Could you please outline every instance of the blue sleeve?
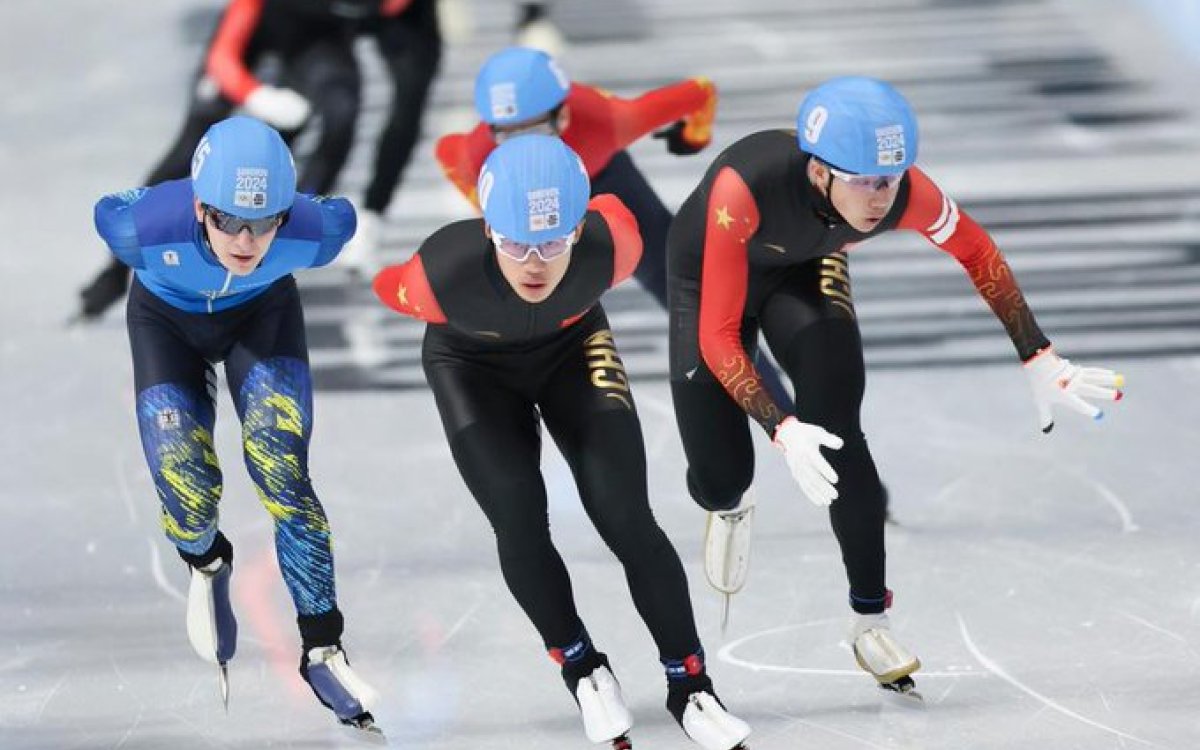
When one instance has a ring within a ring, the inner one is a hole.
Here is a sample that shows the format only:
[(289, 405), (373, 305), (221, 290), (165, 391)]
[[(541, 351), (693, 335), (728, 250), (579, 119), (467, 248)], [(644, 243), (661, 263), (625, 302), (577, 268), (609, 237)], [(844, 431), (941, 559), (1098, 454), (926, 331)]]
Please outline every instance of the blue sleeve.
[(328, 265), (338, 256), (345, 244), (356, 233), (357, 219), (354, 207), (348, 199), (337, 197), (303, 197), (316, 203), (321, 219), (322, 228), (321, 243), (314, 261), (314, 267)]
[(145, 265), (132, 208), (147, 191), (143, 188), (106, 195), (98, 201), (94, 210), (94, 222), (98, 233), (116, 257), (131, 268), (142, 269)]

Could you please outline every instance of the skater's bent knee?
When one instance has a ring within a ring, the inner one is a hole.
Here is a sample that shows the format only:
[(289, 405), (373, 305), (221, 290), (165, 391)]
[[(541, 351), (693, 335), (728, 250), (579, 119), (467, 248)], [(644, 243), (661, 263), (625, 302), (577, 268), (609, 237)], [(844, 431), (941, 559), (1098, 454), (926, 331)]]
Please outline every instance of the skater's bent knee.
[(702, 477), (693, 469), (688, 469), (687, 483), (690, 494), (697, 504), (709, 511), (727, 510), (736, 506), (750, 485), (751, 478), (731, 475)]

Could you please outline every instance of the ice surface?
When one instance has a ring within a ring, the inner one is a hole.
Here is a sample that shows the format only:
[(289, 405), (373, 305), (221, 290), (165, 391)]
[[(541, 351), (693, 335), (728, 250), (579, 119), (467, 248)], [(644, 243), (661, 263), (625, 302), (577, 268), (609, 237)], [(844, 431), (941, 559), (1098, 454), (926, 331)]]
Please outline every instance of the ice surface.
[[(705, 586), (699, 555), (705, 518), (688, 498), (665, 378), (665, 318), (635, 286), (616, 290), (608, 303), (644, 421), (654, 510), (684, 558), (712, 672), (726, 705), (754, 726), (753, 749), (1049, 750), (1200, 747), (1200, 572), (1197, 470), (1200, 362), (1200, 149), (1196, 115), (1171, 90), (1178, 81), (1138, 62), (1169, 47), (1131, 2), (1122, 12), (1131, 32), (1114, 46), (1092, 14), (1114, 3), (754, 0), (730, 3), (657, 0), (635, 3), (563, 2), (557, 12), (575, 44), (566, 62), (574, 76), (629, 94), (686, 75), (706, 73), (723, 89), (717, 147), (753, 129), (788, 125), (803, 89), (822, 77), (850, 70), (892, 77), (921, 109), (926, 166), (1001, 240), (1047, 332), (1066, 355), (1124, 371), (1129, 397), (1098, 424), (1064, 418), (1043, 437), (1009, 343), (950, 258), (908, 237), (858, 249), (852, 262), (871, 369), (863, 419), (900, 524), (888, 530), (894, 629), (926, 665), (917, 676), (926, 709), (898, 707), (859, 672), (842, 640), (847, 624), (844, 573), (824, 514), (799, 497), (771, 446), (761, 441), (757, 532), (749, 581), (722, 638), (719, 597)], [(233, 589), (242, 628), (228, 716), (221, 709), (215, 670), (191, 654), (184, 628), (185, 571), (162, 534), (133, 419), (131, 370), (120, 311), (89, 330), (65, 330), (77, 288), (105, 259), (89, 221), (97, 195), (137, 183), (173, 136), (214, 3), (5, 0), (0, 33), (0, 279), (0, 387), (5, 404), (0, 450), (0, 749), (356, 747), (300, 681), (294, 617), (273, 558), (270, 526), (243, 472), (232, 405), (222, 396), (217, 441), (227, 480), (222, 525), (239, 549)], [(349, 622), (345, 642), (355, 668), (385, 696), (376, 715), (395, 747), (476, 750), (586, 748), (576, 711), (532, 629), (502, 585), (488, 526), (458, 478), (416, 361), (420, 327), (387, 316), (334, 268), (303, 277), (319, 388), (311, 470), (335, 531), (340, 602)], [(593, 637), (610, 656), (636, 718), (634, 741), (642, 749), (689, 746), (668, 715), (654, 646), (631, 605), (619, 567), (587, 523), (560, 457), (546, 454), (553, 526)], [(469, 120), (469, 80), (482, 58), (508, 38), (508, 5), (474, 0), (474, 40), (449, 47), (427, 122), (427, 137)], [(401, 260), (427, 232), (467, 209), (442, 180), (425, 141), (391, 212), (386, 256)], [(657, 142), (638, 144), (633, 153), (668, 202), (677, 205), (710, 158), (674, 159)], [(384, 80), (365, 49), (370, 84), (361, 140), (380, 124)], [(359, 148), (345, 178), (348, 195), (362, 190), (371, 149)]]

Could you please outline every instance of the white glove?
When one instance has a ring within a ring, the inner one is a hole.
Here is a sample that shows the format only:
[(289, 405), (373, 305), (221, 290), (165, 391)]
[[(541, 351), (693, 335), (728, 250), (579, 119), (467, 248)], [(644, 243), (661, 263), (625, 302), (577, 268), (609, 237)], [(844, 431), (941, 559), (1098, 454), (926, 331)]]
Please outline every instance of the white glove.
[(378, 213), (370, 210), (363, 210), (358, 214), (356, 232), (346, 244), (338, 257), (340, 265), (351, 273), (371, 280), (379, 270), (376, 252), (382, 219)]
[(261, 85), (246, 98), (243, 107), (246, 113), (264, 121), (277, 129), (289, 131), (298, 129), (308, 118), (311, 108), (307, 99), (293, 90), (266, 85)]
[(795, 416), (789, 416), (777, 427), (773, 441), (783, 452), (793, 477), (809, 500), (819, 506), (828, 506), (839, 496), (834, 485), (838, 480), (837, 474), (821, 453), (821, 447), (837, 450), (843, 446), (843, 439), (818, 426), (800, 421)]
[(1057, 355), (1052, 347), (1048, 347), (1023, 364), (1038, 411), (1040, 429), (1047, 434), (1054, 426), (1053, 405), (1065, 406), (1092, 419), (1101, 419), (1103, 411), (1083, 398), (1111, 401), (1119, 401), (1123, 396), (1124, 376), (1108, 369), (1080, 367)]

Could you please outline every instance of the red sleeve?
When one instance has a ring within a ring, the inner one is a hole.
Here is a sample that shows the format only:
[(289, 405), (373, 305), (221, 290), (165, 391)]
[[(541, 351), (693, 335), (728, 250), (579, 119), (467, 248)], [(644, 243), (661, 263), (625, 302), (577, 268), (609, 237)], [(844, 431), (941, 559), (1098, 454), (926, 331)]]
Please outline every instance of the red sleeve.
[(627, 100), (614, 97), (610, 98), (618, 149), (623, 149), (647, 134), (682, 119), (685, 121), (685, 138), (697, 145), (706, 145), (711, 139), (711, 125), (714, 118), (717, 99), (715, 87), (707, 78), (699, 77), (652, 90), (632, 100)]
[(236, 104), (242, 104), (250, 93), (261, 85), (245, 65), (244, 54), (250, 39), (258, 25), (264, 0), (232, 0), (223, 16), (206, 58), (206, 72), (218, 85), (221, 92)]
[(970, 277), (980, 295), (1005, 327), (1022, 360), (1027, 360), (1049, 344), (1027, 304), (1008, 263), (987, 232), (968, 215), (924, 173), (915, 166), (908, 170), (910, 182), (909, 202), (897, 228), (918, 231), (931, 242), (955, 257)]
[(479, 210), (479, 204), (476, 189), (479, 174), (486, 159), (496, 145), (486, 124), (481, 123), (468, 133), (454, 133), (443, 136), (436, 142), (435, 155), (447, 179)]
[(588, 209), (601, 213), (611, 233), (613, 244), (614, 265), (611, 286), (614, 287), (631, 276), (637, 268), (643, 253), (643, 243), (635, 216), (614, 194), (600, 194), (589, 200)]
[(746, 245), (759, 226), (760, 216), (754, 197), (740, 175), (732, 167), (723, 167), (714, 180), (708, 201), (702, 265), (699, 319), (699, 342), (701, 355), (706, 365), (733, 399), (772, 436), (785, 415), (771, 398), (741, 343), (741, 325), (744, 314), (749, 272)]
[(408, 261), (400, 265), (389, 266), (378, 273), (373, 282), (373, 290), (383, 303), (397, 312), (429, 323), (440, 324), (446, 323), (447, 319), (436, 298), (427, 278), (420, 255), (416, 254)]

